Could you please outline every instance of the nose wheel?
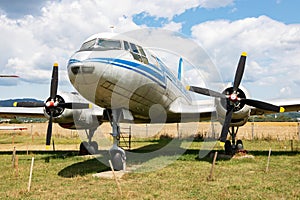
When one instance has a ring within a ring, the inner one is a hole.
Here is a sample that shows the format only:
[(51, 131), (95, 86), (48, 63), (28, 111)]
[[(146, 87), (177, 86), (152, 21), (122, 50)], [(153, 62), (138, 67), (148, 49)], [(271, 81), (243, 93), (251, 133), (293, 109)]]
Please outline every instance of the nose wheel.
[(111, 114), (109, 110), (107, 110), (107, 116), (110, 122), (112, 129), (113, 144), (109, 152), (114, 170), (121, 171), (121, 170), (126, 171), (126, 155), (125, 151), (121, 148), (119, 147), (120, 137), (120, 122), (122, 114), (122, 111), (117, 109), (112, 109), (111, 112)]

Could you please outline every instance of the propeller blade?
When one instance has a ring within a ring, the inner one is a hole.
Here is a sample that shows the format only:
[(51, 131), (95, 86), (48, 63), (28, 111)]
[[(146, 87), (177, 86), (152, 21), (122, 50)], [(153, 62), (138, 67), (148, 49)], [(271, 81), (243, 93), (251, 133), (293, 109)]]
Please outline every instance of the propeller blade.
[(221, 134), (220, 139), (221, 142), (225, 142), (227, 138), (228, 133), (230, 125), (230, 124), (232, 117), (234, 107), (232, 106), (227, 110), (225, 120), (223, 125)]
[(91, 108), (91, 104), (85, 103), (59, 103), (58, 106), (63, 108), (72, 109), (87, 109)]
[(227, 98), (226, 95), (223, 94), (219, 92), (204, 88), (193, 86), (187, 86), (187, 90), (192, 91), (196, 93), (208, 96), (222, 98)]
[(247, 105), (255, 107), (260, 109), (276, 112), (284, 112), (285, 109), (282, 107), (278, 106), (268, 103), (256, 100), (250, 99), (241, 99), (241, 103), (247, 104)]
[(44, 102), (14, 102), (13, 106), (16, 107), (43, 107), (45, 106)]
[(50, 96), (52, 100), (54, 100), (56, 96), (57, 92), (58, 84), (58, 64), (56, 63), (54, 63), (53, 67), (52, 76), (50, 88)]
[(48, 148), (50, 146), (52, 133), (52, 122), (53, 116), (53, 112), (51, 109), (50, 114), (50, 116), (48, 124), (46, 139), (46, 148)]
[(236, 92), (238, 89), (242, 79), (245, 67), (246, 58), (247, 54), (246, 52), (243, 52), (241, 55), (238, 65), (235, 76), (234, 81), (233, 87), (233, 91)]

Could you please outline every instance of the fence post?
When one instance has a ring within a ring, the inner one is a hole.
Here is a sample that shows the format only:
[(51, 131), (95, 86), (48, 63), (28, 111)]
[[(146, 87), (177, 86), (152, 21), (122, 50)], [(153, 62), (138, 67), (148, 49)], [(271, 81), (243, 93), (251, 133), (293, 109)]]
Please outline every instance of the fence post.
[(251, 123), (252, 136), (252, 140), (254, 140), (254, 122)]
[(34, 157), (32, 157), (32, 159), (30, 169), (30, 173), (29, 177), (28, 188), (27, 187), (29, 193), (30, 191), (32, 179), (32, 175), (34, 162)]
[(298, 124), (297, 122), (298, 130), (298, 141), (300, 141), (300, 119), (298, 117)]

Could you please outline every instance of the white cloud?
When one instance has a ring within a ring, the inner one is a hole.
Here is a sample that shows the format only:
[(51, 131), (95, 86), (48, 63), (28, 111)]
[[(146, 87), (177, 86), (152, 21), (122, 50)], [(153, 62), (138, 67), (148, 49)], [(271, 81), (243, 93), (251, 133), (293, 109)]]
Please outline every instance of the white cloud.
[[(0, 53), (0, 73), (9, 73), (21, 75), (23, 81), (42, 83), (49, 83), (52, 66), (53, 62), (58, 61), (61, 67), (61, 81), (67, 82), (65, 67), (67, 61), (73, 52), (79, 48), (83, 40), (96, 32), (110, 31), (109, 27), (114, 26), (117, 33), (142, 28), (134, 23), (132, 19), (134, 15), (144, 12), (151, 16), (167, 18), (168, 22), (163, 28), (175, 31), (181, 30), (183, 24), (174, 22), (170, 19), (190, 9), (199, 7), (216, 8), (232, 5), (235, 0), (202, 0), (180, 1), (169, 0), (165, 1), (154, 0), (150, 1), (126, 0), (120, 1), (114, 0), (110, 1), (80, 0), (73, 1), (69, 0), (49, 1), (40, 11), (41, 15), (26, 16), (20, 19), (11, 19), (3, 15), (0, 16), (0, 24), (1, 28), (0, 35), (1, 40)], [(192, 27), (192, 35), (207, 51), (214, 60), (225, 80), (232, 80), (239, 55), (242, 51), (247, 51), (249, 55), (246, 69), (245, 80), (254, 81), (258, 84), (270, 85), (275, 84), (278, 79), (294, 83), (290, 90), (294, 92), (299, 86), (298, 80), (300, 57), (300, 25), (287, 25), (264, 16), (256, 18), (248, 18), (231, 22), (223, 20), (205, 22)], [(45, 84), (46, 89), (49, 86)]]
[[(282, 81), (287, 85), (294, 83), (299, 79), (300, 69), (300, 24), (295, 24), (287, 25), (265, 16), (261, 16), (256, 18), (246, 18), (241, 20), (233, 21), (220, 20), (216, 21), (210, 21), (197, 25), (192, 28), (192, 35), (209, 53), (215, 62), (225, 80), (229, 81), (233, 80), (234, 73), (236, 68), (240, 53), (244, 51), (248, 52), (248, 55), (244, 80), (256, 85), (264, 85), (276, 87), (279, 95), (281, 87)], [(295, 94), (300, 86), (291, 88), (292, 92), (289, 94)]]
[[(58, 61), (61, 65), (65, 65), (72, 52), (78, 49), (84, 39), (93, 34), (99, 32), (110, 31), (108, 27), (115, 26), (115, 32), (120, 32), (132, 30), (140, 28), (132, 20), (132, 16), (137, 13), (146, 12), (153, 16), (171, 18), (175, 15), (183, 12), (187, 9), (200, 6), (212, 6), (211, 1), (195, 0), (186, 2), (169, 0), (165, 1), (137, 1), (127, 0), (119, 1), (115, 0), (107, 2), (108, 1), (78, 0), (76, 1), (66, 0), (60, 1), (48, 1), (40, 11), (42, 15), (36, 16), (27, 15), (19, 19), (11, 19), (4, 15), (1, 15), (0, 20), (1, 29), (0, 36), (2, 40), (0, 48), (1, 58), (0, 65), (5, 67), (0, 68), (0, 73), (16, 73), (23, 77), (25, 81), (40, 82), (50, 82), (46, 72), (51, 70), (52, 63)], [(176, 31), (180, 30), (182, 25), (178, 23), (171, 22), (165, 25), (165, 28)], [(221, 6), (226, 5), (221, 1), (215, 1), (214, 6)]]

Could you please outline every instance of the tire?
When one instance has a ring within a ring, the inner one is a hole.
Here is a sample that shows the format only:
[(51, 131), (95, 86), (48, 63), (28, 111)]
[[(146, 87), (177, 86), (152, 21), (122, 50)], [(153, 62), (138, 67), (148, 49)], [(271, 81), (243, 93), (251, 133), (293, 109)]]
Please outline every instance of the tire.
[(226, 140), (224, 148), (225, 148), (225, 154), (230, 155), (234, 154), (233, 153), (233, 151), (231, 143), (229, 140)]
[(79, 155), (88, 155), (89, 154), (88, 150), (88, 146), (89, 146), (88, 142), (81, 142), (79, 151)]
[(242, 140), (237, 140), (236, 145), (237, 152), (238, 151), (245, 149), (244, 148)]
[(96, 141), (92, 141), (90, 145), (92, 147), (93, 147), (94, 151), (93, 155), (94, 154), (98, 153), (98, 145)]
[(112, 156), (112, 163), (114, 170), (119, 171), (123, 170), (123, 161), (121, 153), (122, 152), (116, 151), (114, 152), (113, 152), (111, 156)]

